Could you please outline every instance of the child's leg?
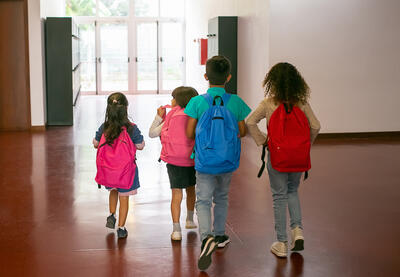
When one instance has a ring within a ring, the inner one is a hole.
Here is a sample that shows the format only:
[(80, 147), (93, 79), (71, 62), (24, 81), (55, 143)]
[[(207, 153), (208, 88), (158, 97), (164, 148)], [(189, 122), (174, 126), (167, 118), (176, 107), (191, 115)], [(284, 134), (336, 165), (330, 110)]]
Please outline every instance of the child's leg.
[(183, 197), (182, 189), (177, 189), (173, 188), (172, 191), (171, 210), (172, 219), (174, 224), (177, 223), (179, 223), (180, 219), (181, 206), (181, 202)]
[(290, 225), (291, 229), (293, 229), (298, 226), (298, 227), (302, 228), (302, 219), (301, 212), (300, 203), (298, 195), (298, 188), (299, 186), (302, 173), (299, 173), (295, 172), (297, 173), (289, 173), (288, 184), (288, 192), (287, 190), (288, 198), (288, 206), (290, 217)]
[[(186, 201), (187, 211), (194, 211), (195, 202), (196, 198), (195, 190), (195, 186), (191, 186), (187, 188), (186, 189), (186, 193), (187, 197)], [(190, 219), (193, 220), (193, 219), (194, 218)]]
[(217, 182), (215, 175), (196, 172), (196, 205), (195, 203), (199, 225), (200, 240), (203, 241), (207, 236), (212, 235), (211, 228), (211, 213), (212, 199)]
[(116, 213), (116, 209), (118, 201), (118, 191), (116, 190), (111, 190), (109, 194), (109, 210), (111, 214), (115, 214)]
[(119, 221), (118, 225), (119, 227), (123, 227), (125, 224), (128, 212), (129, 206), (129, 196), (119, 196), (120, 205), (119, 210)]
[(288, 198), (287, 191), (288, 177), (288, 173), (279, 172), (272, 168), (270, 161), (270, 159), (268, 159), (267, 167), (270, 183), (273, 200), (274, 215), (275, 221), (275, 229), (277, 233), (277, 237), (278, 241), (283, 242), (287, 242), (286, 223), (286, 213)]
[(227, 214), (228, 204), (228, 197), (232, 173), (225, 173), (217, 176), (218, 185), (216, 186), (213, 197), (213, 201), (215, 205), (214, 208), (214, 232), (215, 236), (221, 236), (225, 235), (225, 227)]

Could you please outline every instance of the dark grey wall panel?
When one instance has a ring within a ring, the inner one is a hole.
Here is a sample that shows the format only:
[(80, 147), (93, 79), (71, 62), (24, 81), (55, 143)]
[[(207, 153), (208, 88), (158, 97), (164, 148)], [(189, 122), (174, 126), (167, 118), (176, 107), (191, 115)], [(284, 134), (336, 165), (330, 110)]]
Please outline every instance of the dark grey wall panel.
[(47, 102), (47, 125), (73, 125), (73, 104), (78, 90), (76, 76), (73, 81), (73, 74), (79, 73), (79, 60), (74, 59), (73, 65), (73, 54), (76, 50), (73, 51), (73, 44), (75, 48), (78, 43), (72, 41), (78, 39), (76, 28), (73, 23), (71, 18), (47, 18), (46, 23), (46, 68)]
[(210, 19), (208, 25), (208, 57), (210, 58), (216, 55), (222, 55), (227, 57), (231, 61), (232, 67), (231, 71), (232, 77), (230, 81), (226, 86), (227, 92), (235, 94), (237, 93), (237, 39), (238, 21), (238, 17), (234, 16), (230, 17), (223, 16)]

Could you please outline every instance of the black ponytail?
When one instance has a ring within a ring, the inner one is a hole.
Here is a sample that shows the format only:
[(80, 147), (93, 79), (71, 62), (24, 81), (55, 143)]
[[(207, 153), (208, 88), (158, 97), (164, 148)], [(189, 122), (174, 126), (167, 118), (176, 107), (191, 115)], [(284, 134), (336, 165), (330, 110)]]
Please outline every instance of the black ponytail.
[(111, 145), (115, 139), (119, 136), (122, 130), (122, 127), (126, 127), (129, 134), (132, 129), (132, 125), (128, 118), (128, 111), (127, 113), (128, 102), (126, 96), (123, 94), (118, 92), (110, 95), (107, 100), (107, 106), (105, 119), (104, 126), (104, 133), (107, 144)]

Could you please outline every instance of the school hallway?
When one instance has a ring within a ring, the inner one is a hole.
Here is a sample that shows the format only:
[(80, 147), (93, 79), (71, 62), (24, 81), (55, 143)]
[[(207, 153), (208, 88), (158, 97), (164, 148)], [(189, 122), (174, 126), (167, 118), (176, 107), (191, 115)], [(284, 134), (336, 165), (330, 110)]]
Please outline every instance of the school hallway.
[[(287, 259), (278, 259), (268, 250), (274, 239), (272, 200), (266, 173), (258, 180), (259, 154), (251, 138), (243, 138), (241, 166), (232, 179), (226, 230), (232, 241), (227, 247), (214, 253), (212, 265), (205, 273), (197, 270), (197, 259), (200, 252), (200, 242), (197, 230), (183, 230), (183, 241), (171, 242), (170, 189), (165, 164), (157, 162), (161, 148), (159, 139), (149, 139), (147, 133), (158, 106), (169, 101), (171, 96), (141, 95), (129, 97), (129, 113), (145, 137), (146, 147), (137, 154), (141, 186), (137, 195), (130, 198), (130, 208), (126, 225), (129, 233), (126, 240), (117, 240), (116, 233), (105, 227), (108, 210), (108, 193), (103, 189), (99, 190), (94, 180), (96, 151), (91, 144), (94, 133), (104, 118), (106, 96), (81, 96), (74, 111), (75, 121), (74, 127), (51, 127), (45, 132), (0, 132), (0, 182), (2, 189), (0, 200), (0, 276), (207, 276), (305, 276), (309, 277), (348, 276), (400, 276), (400, 229), (398, 201), (400, 197), (400, 140), (368, 140), (320, 139), (312, 149), (312, 168), (309, 179), (301, 184), (300, 191), (305, 232), (305, 252), (291, 254)], [(181, 223), (185, 221), (186, 209), (183, 201)]]

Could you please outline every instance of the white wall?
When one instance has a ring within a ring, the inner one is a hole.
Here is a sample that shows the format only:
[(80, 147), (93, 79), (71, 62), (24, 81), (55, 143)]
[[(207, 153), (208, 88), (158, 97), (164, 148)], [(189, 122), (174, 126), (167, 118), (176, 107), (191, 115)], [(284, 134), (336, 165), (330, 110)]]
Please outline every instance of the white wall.
[(322, 132), (357, 132), (380, 131), (400, 131), (400, 91), (398, 83), (400, 79), (400, 17), (398, 13), (400, 9), (400, 0), (344, 0), (328, 1), (306, 0), (299, 1), (285, 0), (270, 0), (270, 65), (280, 61), (288, 61), (296, 65), (307, 81), (311, 89), (311, 103), (322, 124)]
[(31, 126), (45, 126), (45, 106), (44, 83), (44, 70), (42, 58), (43, 54), (42, 36), (43, 32), (42, 24), (40, 16), (40, 0), (28, 0), (28, 7), (29, 49), (30, 80), (30, 90), (31, 112)]
[(198, 44), (194, 42), (195, 39), (202, 38), (206, 38), (208, 27), (208, 19), (218, 16), (233, 16), (237, 15), (237, 11), (236, 4), (238, 0), (220, 0), (216, 1), (212, 0), (186, 0), (186, 75), (187, 85), (191, 86), (197, 89), (199, 93), (205, 93), (208, 87), (208, 85), (203, 76), (205, 72), (205, 66), (200, 66), (199, 61)]
[(316, 114), (321, 121), (323, 133), (342, 132), (363, 132), (400, 131), (400, 110), (397, 105), (400, 101), (400, 90), (397, 82), (400, 78), (400, 17), (397, 13), (400, 9), (400, 0), (345, 0), (329, 1), (307, 0), (298, 1), (286, 0), (243, 0), (203, 1), (187, 0), (187, 84), (203, 90), (207, 89), (207, 83), (203, 81), (204, 67), (198, 65), (197, 47), (192, 39), (206, 36), (208, 19), (220, 15), (239, 15), (238, 51), (238, 94), (254, 109), (263, 98), (261, 83), (269, 67), (280, 61), (288, 61), (298, 67), (311, 89), (311, 103)]
[(30, 87), (31, 109), (31, 126), (45, 126), (46, 121), (45, 81), (44, 45), (44, 18), (50, 16), (65, 16), (65, 0), (28, 0), (28, 16), (29, 38), (29, 52), (30, 74)]

